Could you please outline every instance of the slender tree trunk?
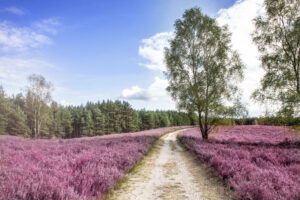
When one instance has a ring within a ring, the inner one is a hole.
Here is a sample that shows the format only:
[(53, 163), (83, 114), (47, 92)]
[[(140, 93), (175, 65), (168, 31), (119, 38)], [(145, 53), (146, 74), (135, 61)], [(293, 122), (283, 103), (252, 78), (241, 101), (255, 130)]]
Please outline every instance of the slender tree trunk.
[(42, 122), (41, 119), (40, 119), (38, 123), (37, 133), (40, 138), (40, 130)]
[(207, 129), (205, 128), (205, 124), (203, 125), (201, 113), (200, 111), (198, 115), (198, 120), (201, 133), (203, 140), (207, 140), (208, 138)]
[(204, 137), (203, 137), (206, 141), (208, 138), (208, 112), (206, 107), (206, 109), (204, 119)]
[(296, 74), (296, 82), (297, 92), (299, 96), (300, 94), (300, 84), (299, 75), (299, 71), (297, 71)]
[(34, 137), (37, 138), (37, 122), (36, 111), (34, 111)]
[(208, 90), (209, 90), (209, 86), (208, 75), (206, 78), (206, 88), (205, 95), (206, 99), (205, 103), (204, 124), (204, 128), (203, 139), (206, 140), (208, 139), (208, 127), (209, 129), (208, 125), (209, 127), (208, 118), (208, 113), (209, 97), (208, 99), (209, 95)]
[(37, 136), (40, 137), (40, 129), (42, 121), (41, 110), (42, 104), (43, 103), (39, 102), (38, 112), (37, 119)]

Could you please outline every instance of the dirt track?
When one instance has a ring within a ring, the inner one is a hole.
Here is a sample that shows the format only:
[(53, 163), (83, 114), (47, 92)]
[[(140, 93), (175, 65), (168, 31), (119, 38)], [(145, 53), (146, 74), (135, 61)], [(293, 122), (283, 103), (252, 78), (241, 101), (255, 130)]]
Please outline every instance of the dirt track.
[(231, 199), (229, 190), (213, 171), (196, 161), (194, 157), (181, 146), (177, 139), (177, 135), (179, 131), (175, 131), (164, 136), (158, 140), (151, 151), (133, 171), (125, 177), (124, 181), (111, 193), (107, 199), (112, 200), (157, 200), (155, 199), (168, 200), (190, 199), (193, 200), (212, 200), (223, 199), (221, 200)]

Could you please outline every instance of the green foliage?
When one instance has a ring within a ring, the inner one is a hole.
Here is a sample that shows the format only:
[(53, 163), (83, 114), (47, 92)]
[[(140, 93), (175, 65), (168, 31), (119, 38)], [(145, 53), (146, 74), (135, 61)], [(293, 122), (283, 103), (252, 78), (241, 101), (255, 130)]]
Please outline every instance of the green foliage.
[(285, 126), (300, 126), (300, 117), (295, 118), (291, 117), (287, 117), (273, 116), (268, 116), (266, 117), (262, 117), (257, 119), (257, 124), (262, 125), (268, 125)]
[(235, 120), (232, 118), (217, 118), (213, 119), (215, 120), (215, 125), (218, 126), (232, 126), (236, 125)]
[(61, 116), (60, 114), (61, 120), (61, 125), (63, 128), (63, 136), (61, 137), (67, 137), (72, 134), (73, 130), (72, 121), (72, 116), (70, 111), (68, 110), (70, 109), (63, 108), (65, 109), (61, 109)]
[(8, 118), (7, 123), (6, 132), (12, 135), (22, 135), (26, 137), (28, 137), (30, 133), (30, 131), (26, 123), (26, 116), (24, 112), (25, 111), (22, 111), (20, 107), (16, 106), (14, 109), (12, 105), (11, 108), (8, 114)]
[(6, 134), (6, 130), (8, 118), (7, 113), (7, 98), (6, 100), (5, 96), (2, 86), (0, 88), (0, 134)]
[(101, 112), (99, 108), (96, 107), (93, 111), (92, 109), (93, 121), (94, 121), (93, 134), (98, 135), (103, 135), (104, 133), (104, 126), (105, 120), (104, 122), (104, 117)]
[(235, 124), (238, 125), (263, 125), (282, 126), (289, 126), (295, 128), (300, 128), (300, 117), (292, 117), (274, 116), (265, 116), (263, 117), (258, 117), (260, 118), (255, 117), (251, 118), (237, 118), (233, 119)]
[(3, 89), (1, 85), (0, 87), (0, 134), (1, 134), (22, 135), (26, 137), (29, 136), (30, 131), (26, 123), (26, 116), (24, 112), (19, 105), (15, 103), (14, 99), (8, 98), (5, 94)]
[(255, 24), (256, 28), (253, 34), (253, 40), (256, 44), (261, 54), (261, 65), (265, 72), (260, 88), (255, 91), (252, 96), (255, 99), (262, 102), (281, 103), (281, 109), (280, 114), (286, 116), (296, 116), (300, 110), (300, 8), (299, 10), (300, 4), (298, 0), (265, 0), (266, 15), (255, 18)]
[(167, 66), (167, 70), (166, 75), (169, 81), (169, 85), (167, 89), (170, 93), (174, 100), (176, 100), (179, 108), (191, 112), (196, 111), (199, 117), (199, 124), (203, 138), (206, 139), (213, 124), (214, 120), (209, 120), (224, 114), (225, 109), (224, 99), (231, 101), (237, 92), (236, 81), (241, 80), (243, 76), (242, 73), (243, 66), (237, 52), (232, 50), (230, 46), (230, 34), (227, 27), (219, 27), (215, 19), (201, 13), (198, 8), (193, 8), (184, 12), (182, 19), (175, 20), (175, 38), (170, 41), (170, 48), (165, 49), (165, 58)]

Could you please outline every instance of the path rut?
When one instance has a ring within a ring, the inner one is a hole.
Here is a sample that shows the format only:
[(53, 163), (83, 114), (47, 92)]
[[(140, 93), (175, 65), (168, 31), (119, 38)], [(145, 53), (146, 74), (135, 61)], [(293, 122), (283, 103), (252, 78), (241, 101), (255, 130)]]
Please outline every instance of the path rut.
[(233, 199), (230, 191), (212, 170), (195, 160), (195, 158), (181, 146), (177, 139), (177, 134), (181, 131), (176, 131), (165, 135), (158, 140), (151, 151), (132, 172), (127, 175), (122, 183), (113, 191), (108, 196), (107, 200), (154, 200), (158, 199), (165, 200), (179, 200), (183, 199), (200, 200)]

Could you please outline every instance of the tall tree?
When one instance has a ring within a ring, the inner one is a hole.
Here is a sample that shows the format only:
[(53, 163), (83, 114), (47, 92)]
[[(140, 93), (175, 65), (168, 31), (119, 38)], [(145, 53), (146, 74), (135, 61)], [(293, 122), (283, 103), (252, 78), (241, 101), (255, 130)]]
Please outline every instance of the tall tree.
[(95, 108), (93, 111), (93, 119), (94, 123), (93, 132), (95, 135), (103, 135), (104, 133), (104, 117), (99, 108)]
[(128, 102), (123, 101), (122, 104), (122, 121), (121, 125), (122, 129), (122, 132), (131, 132), (137, 130), (137, 123), (135, 118), (136, 116), (133, 110)]
[(94, 121), (93, 120), (91, 111), (88, 110), (84, 108), (83, 113), (82, 119), (83, 125), (83, 130), (82, 134), (85, 136), (92, 136), (93, 134)]
[(2, 86), (0, 84), (0, 134), (6, 134), (6, 130), (8, 121), (8, 119), (7, 112), (8, 114), (7, 100), (5, 96), (5, 92)]
[(253, 40), (256, 44), (261, 54), (261, 65), (265, 72), (265, 74), (261, 82), (261, 87), (254, 92), (252, 96), (255, 99), (262, 102), (270, 101), (280, 103), (282, 110), (285, 114), (290, 116), (295, 114), (300, 108), (300, 4), (299, 0), (265, 0), (264, 3), (266, 10), (266, 15), (257, 17), (255, 20), (256, 29), (253, 33)]
[(18, 93), (13, 99), (14, 102), (13, 103), (17, 106), (19, 106), (24, 112), (26, 109), (26, 99), (23, 95), (22, 93)]
[(158, 117), (159, 119), (159, 123), (158, 127), (165, 127), (170, 126), (170, 122), (167, 114), (163, 112), (160, 112)]
[(146, 130), (154, 128), (154, 116), (152, 112), (146, 111), (144, 109), (139, 112), (139, 116), (141, 121), (141, 128), (142, 130)]
[(61, 122), (63, 127), (64, 133), (64, 137), (70, 137), (73, 131), (72, 120), (72, 116), (68, 108), (62, 108), (62, 112), (61, 117), (62, 122)]
[(43, 122), (47, 114), (48, 105), (47, 104), (51, 102), (51, 97), (52, 85), (51, 83), (46, 81), (46, 80), (43, 76), (35, 74), (28, 76), (29, 85), (27, 88), (26, 101), (26, 105), (30, 120), (30, 127), (35, 138), (36, 138), (40, 137), (40, 133), (42, 125)]
[(49, 133), (50, 131), (49, 135), (52, 137), (54, 136), (58, 138), (62, 137), (66, 134), (64, 132), (64, 128), (62, 125), (62, 110), (63, 110), (56, 102), (52, 102), (49, 111), (48, 121)]
[(17, 106), (11, 105), (11, 106), (8, 113), (7, 129), (6, 129), (8, 134), (13, 135), (22, 135), (27, 137), (30, 136), (30, 131), (26, 123), (26, 116), (19, 106)]
[(177, 102), (179, 108), (189, 111), (197, 111), (199, 119), (200, 130), (204, 139), (207, 139), (213, 123), (210, 119), (214, 116), (217, 116), (224, 106), (224, 99), (232, 100), (233, 95), (237, 90), (236, 84), (231, 80), (241, 80), (243, 76), (242, 73), (243, 66), (237, 52), (232, 50), (230, 46), (230, 34), (227, 27), (219, 27), (215, 19), (213, 19), (206, 15), (202, 14), (199, 8), (193, 8), (184, 12), (182, 19), (175, 20), (175, 37), (170, 42), (170, 48), (166, 48), (165, 53), (165, 59), (167, 67), (166, 75), (169, 81), (169, 85), (167, 89), (171, 95)]

